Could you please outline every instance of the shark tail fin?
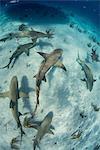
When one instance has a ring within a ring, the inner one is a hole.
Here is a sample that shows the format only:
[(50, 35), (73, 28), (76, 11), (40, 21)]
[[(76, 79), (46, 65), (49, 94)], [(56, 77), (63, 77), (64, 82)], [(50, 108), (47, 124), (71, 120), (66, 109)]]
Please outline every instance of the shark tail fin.
[(25, 132), (24, 132), (21, 124), (20, 121), (17, 123), (17, 127), (20, 128), (21, 134), (21, 142), (22, 140), (22, 136), (25, 135)]
[(13, 58), (14, 57), (10, 57), (9, 63), (5, 66), (0, 68), (1, 69), (8, 68), (8, 70), (11, 63)]
[(80, 60), (79, 51), (78, 52), (77, 56), (76, 61), (79, 61)]
[(37, 150), (36, 149), (37, 146), (40, 150), (40, 147), (38, 141), (35, 139), (33, 139), (34, 143), (33, 144), (33, 150)]
[(79, 54), (79, 50), (78, 53), (76, 60), (80, 65), (82, 61), (81, 60)]

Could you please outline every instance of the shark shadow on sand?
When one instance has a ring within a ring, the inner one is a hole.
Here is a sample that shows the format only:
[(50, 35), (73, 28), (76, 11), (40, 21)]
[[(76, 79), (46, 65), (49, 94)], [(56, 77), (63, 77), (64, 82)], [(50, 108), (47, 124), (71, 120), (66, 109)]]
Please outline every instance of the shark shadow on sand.
[[(34, 91), (34, 89), (30, 87), (29, 86), (28, 80), (27, 76), (23, 76), (21, 81), (21, 85), (20, 90), (26, 93), (28, 93), (32, 91)], [(23, 97), (22, 99), (23, 101), (23, 105), (24, 103), (23, 107), (26, 108), (31, 112), (32, 112), (32, 108), (29, 100), (29, 97)]]
[(40, 49), (43, 49), (44, 47), (48, 47), (48, 46), (52, 48), (53, 48), (53, 45), (49, 42), (47, 42), (40, 40), (39, 41), (37, 44), (37, 47), (38, 45)]

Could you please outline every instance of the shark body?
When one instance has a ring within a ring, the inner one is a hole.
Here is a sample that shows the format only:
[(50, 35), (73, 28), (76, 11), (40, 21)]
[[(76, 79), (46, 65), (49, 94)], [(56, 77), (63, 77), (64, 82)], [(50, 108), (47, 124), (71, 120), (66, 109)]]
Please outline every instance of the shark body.
[(17, 76), (13, 76), (10, 83), (9, 91), (2, 93), (0, 93), (0, 97), (5, 98), (5, 97), (9, 97), (10, 101), (10, 108), (12, 112), (12, 114), (17, 124), (17, 127), (20, 128), (21, 134), (21, 138), (23, 135), (24, 134), (25, 134), (22, 127), (20, 120), (20, 118), (19, 118), (21, 114), (19, 111), (18, 106), (18, 99), (21, 97), (28, 97), (28, 94), (23, 92), (19, 91), (18, 86), (18, 81)]
[(95, 80), (93, 79), (93, 75), (91, 70), (87, 64), (83, 61), (80, 59), (79, 54), (78, 57), (76, 60), (81, 66), (83, 71), (84, 71), (85, 75), (85, 78), (84, 79), (80, 79), (85, 82), (86, 82), (86, 86), (88, 90), (89, 88), (89, 91), (92, 91), (93, 87), (93, 84)]
[(33, 42), (22, 45), (19, 45), (16, 50), (9, 59), (10, 59), (8, 64), (0, 69), (6, 68), (10, 68), (9, 67), (14, 58), (14, 61), (11, 67), (12, 69), (14, 65), (17, 60), (21, 54), (26, 53), (27, 56), (29, 56), (30, 49), (34, 47), (35, 45), (36, 47), (36, 40), (38, 39), (34, 39)]
[(45, 76), (48, 71), (50, 68), (56, 66), (54, 67), (59, 67), (63, 69), (65, 72), (66, 70), (66, 69), (61, 60), (62, 55), (63, 51), (62, 49), (56, 49), (49, 54), (41, 52), (38, 52), (44, 59), (42, 62), (38, 72), (34, 77), (36, 77), (36, 96), (37, 102), (36, 109), (38, 104), (39, 104), (39, 100), (40, 86), (43, 79), (46, 83), (46, 78)]
[(49, 112), (45, 117), (42, 122), (40, 126), (38, 127), (38, 131), (36, 135), (36, 138), (32, 141), (34, 141), (33, 146), (33, 150), (37, 149), (35, 148), (40, 146), (39, 145), (39, 144), (42, 139), (45, 135), (46, 134), (48, 133), (53, 134), (52, 130), (50, 130), (50, 128), (53, 116), (53, 112)]

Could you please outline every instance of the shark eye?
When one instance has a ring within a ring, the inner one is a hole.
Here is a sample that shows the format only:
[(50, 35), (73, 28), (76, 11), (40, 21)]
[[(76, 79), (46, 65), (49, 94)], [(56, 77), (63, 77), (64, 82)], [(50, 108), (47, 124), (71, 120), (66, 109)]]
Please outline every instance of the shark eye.
[(20, 49), (20, 45), (19, 47), (16, 49)]
[(9, 36), (12, 36), (12, 33), (9, 33)]

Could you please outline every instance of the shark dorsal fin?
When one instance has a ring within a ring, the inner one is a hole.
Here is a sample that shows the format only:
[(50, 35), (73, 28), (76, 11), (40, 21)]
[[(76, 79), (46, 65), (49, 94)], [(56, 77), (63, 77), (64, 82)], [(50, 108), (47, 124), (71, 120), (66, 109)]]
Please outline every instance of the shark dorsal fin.
[(36, 53), (40, 54), (44, 59), (48, 59), (46, 58), (50, 55), (48, 53), (38, 52)]

